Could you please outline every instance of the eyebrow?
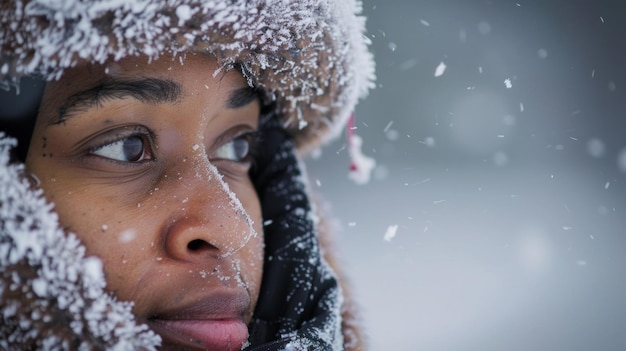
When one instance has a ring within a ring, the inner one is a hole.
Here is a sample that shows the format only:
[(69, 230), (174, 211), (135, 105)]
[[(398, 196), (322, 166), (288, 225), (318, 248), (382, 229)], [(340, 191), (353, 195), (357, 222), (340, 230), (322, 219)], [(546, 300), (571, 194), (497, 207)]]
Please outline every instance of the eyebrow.
[(232, 91), (229, 96), (226, 103), (226, 107), (232, 109), (236, 109), (241, 108), (247, 105), (253, 101), (259, 98), (259, 92), (255, 89), (248, 86), (243, 88), (237, 89)]
[[(148, 104), (175, 103), (181, 99), (182, 95), (182, 87), (177, 83), (171, 80), (159, 78), (144, 78), (135, 80), (129, 80), (107, 79), (96, 86), (75, 94), (69, 97), (64, 105), (60, 108), (58, 116), (50, 122), (50, 125), (60, 124), (72, 117), (74, 113), (91, 109), (109, 100), (122, 99), (129, 97)], [(250, 86), (238, 89), (232, 91), (226, 101), (226, 108), (233, 109), (241, 108), (247, 105), (256, 99), (259, 99), (259, 92)]]
[(174, 103), (178, 101), (182, 95), (182, 87), (177, 83), (171, 80), (159, 78), (141, 78), (143, 79), (130, 80), (106, 79), (96, 86), (75, 94), (69, 97), (66, 102), (60, 109), (57, 118), (50, 123), (54, 125), (62, 123), (72, 116), (76, 112), (85, 111), (98, 106), (109, 100), (122, 99), (130, 97), (147, 104)]

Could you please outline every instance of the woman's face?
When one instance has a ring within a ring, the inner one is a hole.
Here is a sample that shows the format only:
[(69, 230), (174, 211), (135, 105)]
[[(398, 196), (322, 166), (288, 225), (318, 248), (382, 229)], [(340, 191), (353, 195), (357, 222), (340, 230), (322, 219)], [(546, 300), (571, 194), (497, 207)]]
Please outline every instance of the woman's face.
[(259, 101), (236, 69), (213, 77), (216, 61), (206, 56), (189, 54), (184, 59), (165, 56), (149, 64), (146, 57), (134, 57), (102, 65), (83, 64), (65, 72), (60, 80), (49, 83), (45, 91), (26, 162), (28, 170), (38, 177), (48, 199), (54, 203), (62, 225), (81, 239), (90, 254), (102, 258), (108, 287), (119, 299), (135, 302), (133, 312), (163, 337), (164, 346), (178, 349), (193, 348), (224, 350), (239, 350), (248, 336), (246, 327), (257, 300), (263, 265), (263, 241), (259, 200), (248, 175), (260, 110)]

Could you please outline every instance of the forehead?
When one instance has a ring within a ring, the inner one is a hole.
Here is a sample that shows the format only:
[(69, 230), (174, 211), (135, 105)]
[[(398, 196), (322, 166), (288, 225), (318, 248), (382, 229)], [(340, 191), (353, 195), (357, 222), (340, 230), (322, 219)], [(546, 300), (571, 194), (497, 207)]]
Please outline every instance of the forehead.
[(234, 69), (218, 73), (218, 67), (216, 59), (205, 54), (188, 53), (188, 54), (175, 56), (167, 55), (151, 60), (145, 56), (126, 57), (117, 61), (110, 60), (102, 64), (95, 64), (87, 62), (79, 63), (76, 67), (66, 70), (60, 80), (47, 83), (42, 101), (40, 113), (50, 116), (56, 114), (57, 110), (67, 105), (68, 99), (77, 94), (97, 86), (108, 80), (119, 80), (124, 81), (149, 78), (158, 78), (174, 82), (181, 87), (182, 96), (193, 96), (199, 94), (225, 94), (229, 91), (249, 86), (239, 71)]

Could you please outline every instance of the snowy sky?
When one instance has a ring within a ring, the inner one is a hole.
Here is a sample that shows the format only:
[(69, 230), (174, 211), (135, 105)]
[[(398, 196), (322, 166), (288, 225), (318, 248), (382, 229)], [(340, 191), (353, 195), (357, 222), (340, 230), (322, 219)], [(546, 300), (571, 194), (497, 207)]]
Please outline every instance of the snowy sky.
[[(544, 351), (625, 350), (626, 301), (626, 156), (626, 95), (626, 7), (617, 1), (555, 0), (546, 1), (504, 0), (364, 0), (364, 10), (369, 18), (367, 25), (377, 63), (377, 87), (356, 110), (356, 131), (362, 138), (362, 152), (377, 159), (372, 179), (367, 185), (355, 185), (348, 177), (349, 160), (344, 138), (328, 146), (319, 159), (308, 161), (312, 187), (329, 199), (341, 229), (338, 247), (361, 306), (371, 350), (529, 350)], [(0, 94), (2, 113), (11, 114), (10, 108), (29, 103), (27, 81), (19, 98)]]
[(372, 181), (366, 186), (353, 185), (346, 177), (348, 162), (343, 139), (331, 145), (319, 160), (309, 161), (314, 187), (326, 195), (342, 228), (341, 250), (362, 305), (372, 350), (623, 350), (626, 346), (625, 336), (626, 252), (626, 120), (624, 116), (626, 100), (626, 6), (614, 1), (485, 1), (370, 1), (365, 1), (369, 32), (377, 61), (378, 88), (356, 110), (356, 131), (363, 139), (363, 153), (377, 159)]

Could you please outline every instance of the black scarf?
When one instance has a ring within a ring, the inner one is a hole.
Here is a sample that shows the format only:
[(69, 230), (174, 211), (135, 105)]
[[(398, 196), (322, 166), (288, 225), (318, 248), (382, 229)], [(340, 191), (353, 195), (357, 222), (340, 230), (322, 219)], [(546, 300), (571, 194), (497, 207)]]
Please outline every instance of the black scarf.
[(336, 277), (321, 255), (311, 208), (301, 166), (295, 153), (295, 146), (292, 138), (283, 128), (276, 118), (262, 124), (261, 152), (255, 158), (256, 163), (252, 171), (251, 176), (260, 199), (263, 213), (265, 242), (265, 264), (259, 299), (249, 328), (250, 334), (248, 350), (341, 350), (343, 341), (341, 330), (341, 294)]

